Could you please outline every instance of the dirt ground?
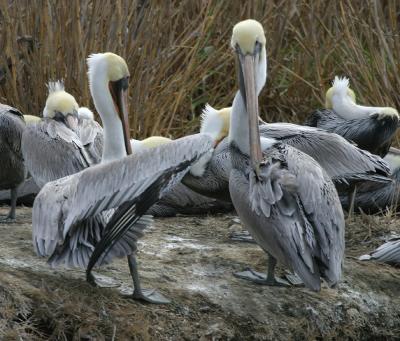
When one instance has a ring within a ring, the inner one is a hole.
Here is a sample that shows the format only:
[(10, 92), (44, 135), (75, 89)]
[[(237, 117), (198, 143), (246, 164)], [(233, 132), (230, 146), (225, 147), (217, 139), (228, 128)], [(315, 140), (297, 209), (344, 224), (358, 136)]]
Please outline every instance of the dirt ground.
[[(96, 272), (113, 279), (121, 286), (114, 288), (94, 288), (86, 283), (83, 271), (71, 269), (51, 269), (44, 260), (35, 256), (31, 243), (31, 208), (18, 208), (17, 224), (0, 225), (0, 340), (212, 340), (346, 340), (400, 340), (400, 269), (372, 262), (360, 262), (355, 258), (382, 243), (385, 236), (400, 233), (399, 218), (363, 216), (351, 219), (347, 227), (347, 249), (343, 281), (337, 290), (324, 287), (320, 293), (314, 293), (302, 287), (281, 288), (260, 286), (236, 278), (231, 274), (250, 265), (262, 272), (266, 268), (266, 256), (256, 244), (232, 242), (228, 237), (230, 231), (241, 228), (233, 222), (234, 214), (209, 217), (183, 217), (156, 219), (154, 227), (148, 230), (139, 247), (139, 270), (144, 286), (156, 288), (173, 301), (168, 305), (154, 305), (139, 303), (121, 295), (131, 284), (126, 259), (120, 259)], [(6, 212), (5, 206), (0, 211), (3, 216)], [(286, 270), (279, 269), (282, 276)]]

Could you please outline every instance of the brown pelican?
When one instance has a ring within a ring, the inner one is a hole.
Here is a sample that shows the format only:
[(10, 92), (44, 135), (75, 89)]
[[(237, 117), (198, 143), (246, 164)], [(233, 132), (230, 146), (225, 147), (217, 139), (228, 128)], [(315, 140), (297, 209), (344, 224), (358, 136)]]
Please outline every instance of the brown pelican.
[(349, 87), (349, 82), (348, 78), (343, 78), (335, 77), (332, 87), (327, 91), (326, 98), (326, 103), (327, 109), (319, 110), (312, 113), (305, 122), (305, 125), (316, 127), (338, 134), (350, 141), (356, 143), (359, 148), (367, 150), (376, 155), (385, 156), (390, 147), (398, 126), (399, 120), (399, 116), (396, 109), (388, 107), (369, 107), (356, 104), (354, 92)]
[[(165, 303), (167, 300), (153, 290), (147, 292), (141, 288), (137, 267), (135, 253), (137, 249), (136, 243), (152, 220), (147, 216), (143, 216), (150, 206), (154, 203), (189, 170), (190, 166), (213, 147), (213, 141), (209, 135), (199, 134), (177, 140), (131, 155), (131, 145), (129, 139), (129, 129), (127, 105), (127, 94), (129, 74), (128, 68), (123, 58), (111, 53), (94, 54), (88, 58), (90, 90), (97, 110), (101, 117), (104, 127), (104, 141), (101, 164), (90, 167), (80, 172), (46, 184), (36, 198), (33, 209), (33, 241), (36, 252), (41, 256), (49, 257), (49, 263), (53, 265), (62, 264), (86, 268), (88, 281), (93, 283), (94, 279), (91, 271), (94, 266), (110, 262), (113, 258), (127, 256), (134, 287), (133, 298), (140, 299), (156, 303)], [(114, 210), (110, 219), (110, 210)]]
[(239, 77), (240, 89), (234, 98), (229, 136), (229, 144), (232, 166), (229, 179), (229, 188), (234, 206), (239, 216), (256, 241), (269, 255), (268, 274), (266, 278), (252, 271), (245, 277), (258, 283), (273, 285), (280, 285), (275, 278), (274, 271), (277, 261), (293, 270), (303, 281), (308, 288), (319, 291), (322, 276), (332, 288), (340, 280), (344, 253), (344, 219), (338, 196), (331, 179), (315, 160), (306, 154), (288, 145), (268, 137), (260, 137), (258, 122), (258, 95), (265, 84), (266, 72), (266, 41), (262, 25), (253, 20), (245, 20), (234, 26), (231, 44), (237, 54), (239, 62)]
[(10, 222), (15, 220), (16, 210), (16, 205), (18, 194), (18, 186), (23, 183), (26, 176), (26, 170), (23, 159), (21, 149), (21, 139), (23, 132), (25, 129), (25, 122), (22, 113), (16, 109), (7, 105), (0, 104), (0, 158), (1, 162), (0, 183), (0, 190), (11, 190), (10, 210), (5, 219), (0, 220), (0, 222)]
[(400, 237), (395, 237), (390, 239), (385, 243), (380, 246), (369, 254), (363, 255), (359, 259), (364, 261), (371, 260), (375, 260), (381, 262), (387, 263), (391, 265), (398, 266), (400, 265)]
[[(313, 157), (324, 169), (332, 179), (339, 190), (347, 194), (356, 183), (387, 183), (391, 181), (387, 177), (390, 173), (388, 165), (380, 158), (358, 148), (340, 136), (317, 128), (297, 125), (288, 123), (268, 123), (259, 126), (261, 136), (270, 137), (289, 145)], [(228, 201), (231, 201), (228, 186), (229, 173), (231, 168), (229, 153), (229, 143), (226, 137), (216, 146), (212, 155), (196, 172), (192, 171), (186, 175), (182, 182), (190, 188), (203, 195)], [(208, 112), (217, 112), (217, 110), (208, 108)], [(229, 115), (225, 118), (229, 123)]]
[(43, 119), (38, 123), (27, 127), (23, 135), (22, 142), (22, 149), (26, 166), (39, 187), (41, 187), (46, 183), (80, 171), (91, 165), (99, 163), (101, 159), (102, 139), (102, 129), (100, 125), (93, 120), (87, 120), (83, 115), (79, 116), (79, 107), (74, 97), (65, 91), (63, 82), (49, 82), (49, 93), (43, 113)]

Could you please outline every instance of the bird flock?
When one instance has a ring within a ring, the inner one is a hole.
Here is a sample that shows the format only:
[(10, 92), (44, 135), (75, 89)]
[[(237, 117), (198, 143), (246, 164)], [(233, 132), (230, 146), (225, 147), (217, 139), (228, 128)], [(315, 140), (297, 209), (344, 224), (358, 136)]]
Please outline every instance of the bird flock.
[[(204, 109), (199, 133), (175, 140), (155, 135), (141, 141), (130, 139), (128, 108), (129, 69), (123, 58), (111, 52), (92, 54), (87, 59), (90, 92), (102, 125), (96, 122), (90, 109), (79, 106), (74, 97), (66, 91), (62, 81), (48, 82), (48, 95), (41, 118), (22, 114), (18, 109), (0, 104), (0, 190), (10, 190), (10, 211), (0, 222), (18, 221), (16, 206), (19, 191), (29, 181), (34, 181), (37, 191), (32, 210), (32, 235), (33, 247), (38, 256), (46, 257), (51, 266), (79, 267), (86, 270), (86, 280), (94, 286), (106, 286), (94, 273), (92, 269), (122, 257), (127, 259), (134, 288), (132, 298), (153, 303), (168, 303), (169, 299), (154, 289), (142, 289), (136, 256), (137, 242), (152, 223), (152, 217), (236, 211), (249, 236), (267, 253), (266, 274), (248, 268), (234, 276), (260, 284), (275, 286), (289, 286), (296, 282), (319, 292), (323, 279), (329, 287), (337, 287), (341, 280), (345, 245), (345, 221), (343, 211), (373, 213), (400, 209), (400, 151), (390, 146), (399, 126), (399, 115), (395, 108), (363, 106), (359, 104), (347, 78), (336, 77), (326, 95), (325, 108), (311, 113), (303, 125), (264, 122), (259, 117), (258, 98), (267, 82), (267, 42), (262, 24), (250, 19), (234, 25), (230, 46), (238, 64), (237, 80), (238, 89), (230, 107), (218, 110), (208, 105)], [(366, 260), (374, 259), (396, 265), (400, 265), (400, 240), (395, 238), (359, 259)], [(277, 262), (292, 272), (292, 280), (279, 279), (274, 273)]]

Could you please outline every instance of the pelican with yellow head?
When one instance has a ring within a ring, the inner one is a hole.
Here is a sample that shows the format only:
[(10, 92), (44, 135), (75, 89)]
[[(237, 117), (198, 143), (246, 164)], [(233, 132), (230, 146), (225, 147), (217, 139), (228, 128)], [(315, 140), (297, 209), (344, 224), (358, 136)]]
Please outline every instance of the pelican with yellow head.
[(354, 91), (349, 87), (349, 78), (336, 76), (332, 84), (332, 87), (327, 90), (326, 95), (325, 109), (313, 111), (305, 122), (305, 125), (320, 128), (330, 132), (338, 134), (350, 141), (357, 144), (357, 146), (374, 154), (384, 157), (388, 152), (399, 125), (399, 117), (398, 112), (395, 108), (389, 107), (379, 107), (363, 106), (356, 103), (356, 97)]
[[(125, 60), (112, 52), (91, 54), (87, 60), (90, 91), (97, 111), (101, 118), (104, 127), (101, 162), (91, 166), (91, 156), (86, 149), (79, 149), (82, 144), (78, 135), (68, 135), (78, 147), (81, 159), (88, 167), (79, 172), (46, 184), (36, 198), (33, 209), (33, 242), (36, 253), (40, 256), (48, 257), (48, 262), (53, 266), (62, 265), (86, 268), (86, 278), (89, 283), (102, 285), (101, 281), (92, 274), (92, 268), (111, 262), (114, 258), (127, 257), (134, 288), (131, 297), (153, 303), (166, 303), (170, 301), (152, 289), (147, 290), (142, 288), (137, 268), (136, 252), (138, 239), (142, 237), (146, 228), (151, 224), (152, 220), (146, 213), (149, 208), (173, 188), (189, 170), (191, 165), (197, 161), (214, 146), (210, 135), (199, 134), (172, 141), (154, 137), (142, 143), (148, 147), (132, 155), (132, 145), (130, 139), (128, 100), (129, 71)], [(58, 157), (65, 157), (61, 152)]]

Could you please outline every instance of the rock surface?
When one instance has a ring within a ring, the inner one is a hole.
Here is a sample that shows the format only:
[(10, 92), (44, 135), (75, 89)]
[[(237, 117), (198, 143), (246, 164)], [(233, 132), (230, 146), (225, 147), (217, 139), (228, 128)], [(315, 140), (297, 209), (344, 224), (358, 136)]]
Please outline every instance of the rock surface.
[[(350, 339), (355, 340), (400, 339), (400, 270), (383, 264), (359, 262), (356, 257), (380, 244), (384, 235), (400, 232), (398, 220), (387, 217), (358, 217), (347, 225), (347, 248), (343, 281), (336, 290), (325, 287), (318, 294), (301, 287), (281, 288), (258, 286), (233, 277), (232, 273), (251, 265), (260, 271), (265, 270), (266, 256), (256, 244), (232, 242), (228, 237), (233, 215), (224, 215), (213, 217), (183, 217), (156, 219), (154, 228), (148, 230), (139, 247), (139, 269), (144, 285), (156, 288), (173, 300), (171, 305), (159, 306), (139, 303), (121, 296), (120, 291), (126, 291), (131, 284), (126, 260), (121, 259), (99, 270), (98, 273), (115, 281), (120, 286), (112, 289), (91, 288), (84, 280), (84, 272), (76, 269), (52, 269), (34, 254), (31, 243), (31, 209), (20, 207), (17, 211), (17, 224), (0, 225), (0, 340), (94, 339), (101, 340), (150, 339), (165, 340), (215, 340), (224, 339), (279, 340)], [(7, 208), (3, 207), (0, 212), (5, 215)], [(285, 273), (285, 269), (278, 269), (281, 275)]]

